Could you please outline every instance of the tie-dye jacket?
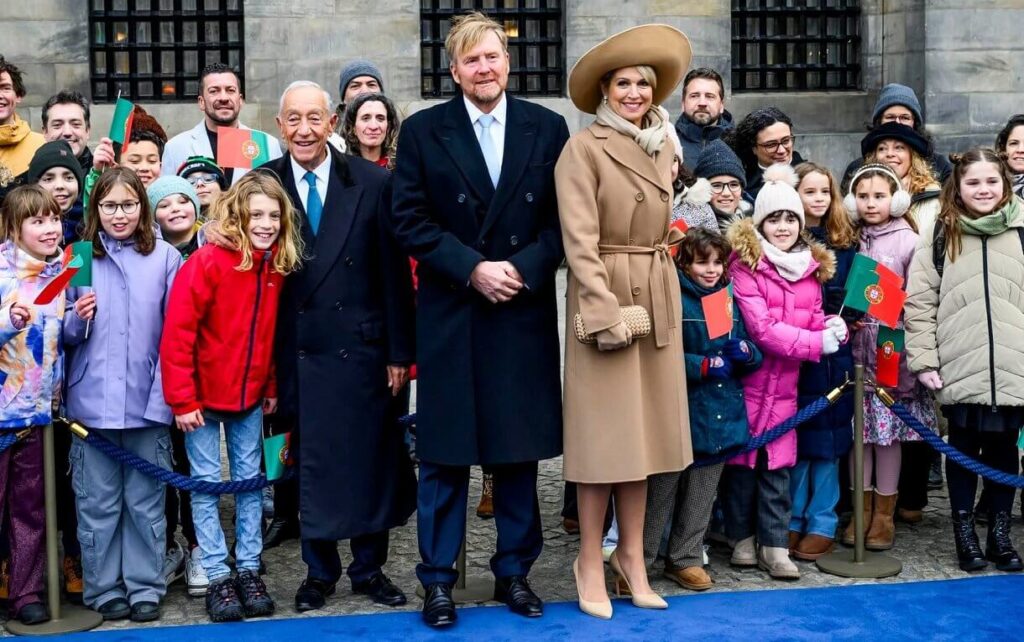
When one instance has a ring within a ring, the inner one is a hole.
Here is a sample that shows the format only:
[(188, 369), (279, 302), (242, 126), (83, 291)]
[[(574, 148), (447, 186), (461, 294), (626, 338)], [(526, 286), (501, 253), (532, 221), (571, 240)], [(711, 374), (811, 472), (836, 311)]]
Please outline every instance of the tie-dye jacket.
[[(62, 321), (64, 316), (65, 296), (63, 292), (45, 306), (33, 303), (41, 291), (61, 270), (60, 256), (48, 262), (39, 261), (14, 245), (10, 240), (0, 244), (0, 431), (51, 423), (51, 405), (55, 395), (59, 394), (63, 373)], [(16, 301), (27, 306), (31, 312), (30, 318), (21, 330), (12, 323), (11, 308)]]

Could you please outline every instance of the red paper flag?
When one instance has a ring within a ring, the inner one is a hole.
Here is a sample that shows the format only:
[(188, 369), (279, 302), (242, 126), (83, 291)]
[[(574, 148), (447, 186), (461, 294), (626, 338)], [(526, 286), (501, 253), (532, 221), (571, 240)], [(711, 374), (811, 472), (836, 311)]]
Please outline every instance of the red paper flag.
[(670, 228), (674, 228), (685, 234), (689, 228), (687, 224), (684, 219), (681, 218), (671, 223)]
[(732, 306), (733, 299), (730, 285), (701, 298), (701, 303), (707, 327), (709, 339), (713, 340), (732, 332), (733, 326)]
[(904, 279), (896, 273), (881, 263), (877, 263), (875, 266), (875, 271), (881, 279), (888, 280), (896, 284), (896, 287), (903, 289)]
[(875, 380), (878, 385), (893, 388), (899, 386), (899, 367), (901, 354), (904, 349), (904, 331), (880, 327), (877, 339), (877, 352)]

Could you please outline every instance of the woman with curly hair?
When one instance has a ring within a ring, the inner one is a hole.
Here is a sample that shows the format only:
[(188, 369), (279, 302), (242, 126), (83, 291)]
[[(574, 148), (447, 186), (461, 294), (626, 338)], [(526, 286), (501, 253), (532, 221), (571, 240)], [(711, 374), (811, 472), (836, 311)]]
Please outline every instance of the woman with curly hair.
[(344, 113), (341, 134), (345, 142), (347, 154), (361, 157), (388, 169), (393, 169), (400, 121), (394, 103), (382, 94), (362, 94), (353, 100)]
[(1017, 114), (1011, 117), (997, 136), (995, 143), (996, 152), (1005, 160), (1012, 177), (1012, 191), (1019, 197), (1024, 198), (1024, 114)]
[(749, 114), (732, 130), (723, 135), (723, 140), (735, 151), (741, 162), (746, 173), (746, 189), (742, 198), (753, 204), (764, 182), (763, 171), (774, 164), (781, 163), (796, 166), (804, 161), (794, 149), (793, 123), (789, 117), (777, 107), (769, 106), (754, 110)]

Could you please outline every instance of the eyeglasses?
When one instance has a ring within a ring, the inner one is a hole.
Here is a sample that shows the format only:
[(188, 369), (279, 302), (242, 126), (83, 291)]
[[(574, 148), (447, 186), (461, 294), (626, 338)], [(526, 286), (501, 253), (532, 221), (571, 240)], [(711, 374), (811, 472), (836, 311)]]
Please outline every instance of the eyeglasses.
[(882, 116), (881, 120), (883, 123), (896, 122), (913, 127), (914, 121), (914, 116), (911, 114), (887, 114)]
[(710, 186), (713, 193), (720, 194), (727, 189), (731, 192), (735, 193), (740, 192), (742, 185), (737, 181), (731, 181), (727, 183), (719, 182), (710, 183)]
[(794, 137), (790, 136), (776, 141), (770, 141), (763, 143), (756, 143), (757, 146), (769, 153), (774, 153), (780, 146), (790, 148), (794, 141)]
[(197, 186), (201, 184), (206, 185), (212, 184), (218, 182), (218, 178), (216, 175), (207, 173), (194, 173), (189, 175), (186, 179), (193, 187)]
[(99, 210), (104, 214), (108, 216), (114, 216), (118, 210), (122, 211), (125, 215), (131, 215), (135, 213), (140, 205), (140, 201), (128, 201), (121, 203), (111, 202), (100, 202), (98, 205)]

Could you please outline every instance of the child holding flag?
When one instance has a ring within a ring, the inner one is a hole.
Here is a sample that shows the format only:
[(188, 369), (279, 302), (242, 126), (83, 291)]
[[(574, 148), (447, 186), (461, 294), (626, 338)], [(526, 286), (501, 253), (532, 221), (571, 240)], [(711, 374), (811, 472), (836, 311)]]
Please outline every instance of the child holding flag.
[[(748, 425), (740, 378), (760, 368), (762, 357), (760, 350), (749, 340), (743, 322), (736, 309), (724, 270), (731, 248), (715, 227), (715, 231), (699, 228), (691, 229), (682, 242), (676, 263), (681, 288), (684, 356), (691, 437), (695, 458), (713, 455), (745, 443), (748, 438)], [(649, 477), (644, 532), (645, 563), (650, 567), (658, 552), (667, 522), (670, 526), (664, 576), (691, 590), (707, 590), (713, 583), (703, 567), (703, 541), (711, 516), (711, 509), (724, 464), (702, 467), (691, 467), (683, 471), (656, 474)]]
[[(907, 351), (909, 366), (921, 384), (937, 393), (949, 425), (949, 444), (967, 455), (1011, 475), (1017, 474), (1018, 435), (1024, 420), (1024, 306), (1024, 203), (1012, 193), (1013, 182), (1004, 161), (993, 150), (977, 148), (952, 157), (955, 170), (943, 189), (937, 228), (923, 232), (911, 268), (906, 309)], [(977, 571), (992, 561), (1001, 571), (1021, 571), (1024, 567), (1009, 535), (1014, 488), (984, 480), (989, 512), (987, 541), (983, 556), (974, 526), (974, 503), (978, 476), (947, 459), (946, 470), (958, 562), (963, 571)]]
[(60, 339), (65, 297), (62, 289), (53, 296), (42, 297), (45, 287), (56, 280), (63, 267), (58, 251), (62, 235), (61, 208), (49, 194), (36, 184), (14, 189), (7, 195), (2, 212), (4, 241), (0, 247), (0, 369), (5, 377), (0, 391), (0, 433), (29, 429), (26, 435), (0, 455), (0, 514), (10, 517), (7, 530), (11, 552), (8, 603), (9, 615), (28, 625), (49, 621), (50, 617), (43, 602), (44, 526), (43, 448), (40, 427), (51, 423), (51, 410), (59, 403), (63, 357)]
[[(142, 182), (134, 172), (119, 166), (105, 171), (98, 179), (88, 209), (83, 239), (92, 243), (92, 288), (69, 291), (69, 306), (64, 319), (65, 344), (75, 347), (68, 364), (67, 414), (101, 436), (147, 460), (167, 469), (171, 468), (170, 441), (167, 426), (173, 417), (162, 395), (159, 358), (159, 342), (171, 285), (183, 259), (173, 247), (156, 237), (154, 220)], [(139, 623), (159, 619), (159, 603), (166, 590), (162, 566), (165, 549), (164, 483), (109, 458), (76, 437), (70, 452), (79, 523), (78, 534), (83, 553), (84, 602), (108, 620), (129, 618)]]
[[(898, 376), (885, 382), (883, 364), (899, 358), (895, 348), (902, 332), (887, 333), (895, 344), (885, 349), (883, 363), (877, 361), (880, 326), (902, 331), (902, 286), (908, 272), (918, 238), (916, 224), (908, 211), (911, 200), (894, 171), (885, 164), (866, 164), (856, 171), (850, 181), (850, 192), (843, 201), (851, 216), (859, 225), (860, 249), (850, 273), (845, 305), (855, 305), (869, 314), (855, 324), (852, 342), (855, 362), (864, 365), (866, 378), (884, 386), (925, 425), (934, 428), (936, 416), (933, 403), (926, 389), (916, 381), (903, 360), (898, 364)], [(895, 533), (894, 520), (901, 466), (901, 441), (919, 441), (920, 437), (892, 414), (873, 392), (869, 384), (864, 402), (864, 490), (865, 546), (871, 550), (888, 550), (893, 546)], [(844, 544), (853, 545), (855, 532), (852, 520), (843, 537)], [(851, 453), (850, 460), (852, 481), (853, 457)]]
[[(825, 318), (822, 306), (822, 285), (834, 275), (835, 256), (821, 244), (801, 235), (805, 222), (803, 202), (795, 189), (797, 177), (790, 165), (776, 164), (764, 172), (764, 183), (755, 202), (753, 217), (732, 224), (727, 234), (734, 250), (728, 267), (738, 307), (752, 340), (764, 352), (763, 367), (744, 378), (744, 395), (750, 435), (756, 437), (794, 415), (797, 409), (797, 387), (801, 361), (818, 361), (824, 355), (834, 354), (847, 337), (847, 325), (837, 317)], [(799, 579), (799, 570), (788, 557), (788, 535), (791, 516), (790, 471), (797, 461), (797, 437), (793, 430), (761, 449), (728, 461), (723, 478), (726, 535), (735, 543), (731, 563), (738, 566), (758, 566), (777, 579)]]
[[(286, 275), (298, 269), (301, 260), (302, 243), (296, 215), (286, 192), (271, 174), (257, 170), (242, 177), (212, 206), (222, 234), (238, 251), (205, 244), (186, 262), (174, 284), (160, 351), (165, 395), (174, 412), (176, 425), (183, 433), (194, 478), (220, 482), (220, 425), (223, 421), (233, 480), (256, 478), (260, 472), (263, 413), (273, 413), (277, 404), (272, 353), (278, 302)], [(205, 605), (211, 621), (220, 622), (272, 614), (275, 605), (258, 573), (262, 548), (260, 490), (236, 494), (236, 577), (232, 577), (226, 562), (227, 550), (218, 512), (218, 496), (193, 492), (192, 506), (202, 563), (210, 582)], [(244, 331), (240, 331), (239, 319), (244, 319)]]
[[(852, 444), (852, 421), (854, 409), (852, 395), (845, 395), (819, 415), (800, 425), (797, 430), (798, 460), (791, 473), (790, 490), (793, 505), (789, 539), (790, 554), (797, 559), (812, 561), (833, 550), (838, 521), (835, 509), (840, 493), (839, 460), (846, 456)], [(858, 247), (859, 238), (843, 207), (841, 194), (834, 176), (826, 167), (805, 161), (795, 168), (799, 181), (797, 189), (803, 203), (807, 233), (834, 253), (836, 260), (836, 272), (823, 286), (823, 307), (826, 315), (835, 315), (841, 311), (845, 291), (844, 286)], [(824, 356), (817, 362), (806, 361), (802, 364), (798, 388), (798, 407), (804, 407), (853, 376), (853, 359), (850, 344), (844, 344), (833, 354)], [(861, 316), (855, 309), (847, 308), (843, 316), (845, 321), (853, 321)]]

